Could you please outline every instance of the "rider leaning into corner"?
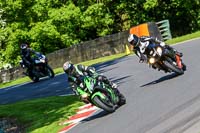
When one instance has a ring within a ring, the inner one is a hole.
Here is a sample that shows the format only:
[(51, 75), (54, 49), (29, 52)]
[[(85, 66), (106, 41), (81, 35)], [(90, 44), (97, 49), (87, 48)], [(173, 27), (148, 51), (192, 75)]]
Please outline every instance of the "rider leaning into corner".
[[(137, 35), (133, 34), (129, 34), (128, 41), (130, 44), (131, 45), (133, 46), (133, 50), (136, 55), (140, 58), (139, 62), (141, 63), (147, 60), (147, 57), (145, 55), (145, 51), (148, 45), (152, 43), (159, 44), (160, 46), (165, 48), (169, 50), (164, 51), (168, 53), (164, 53), (168, 55), (171, 57), (176, 60), (176, 59), (175, 55), (179, 55), (177, 56), (182, 57), (183, 55), (183, 54), (179, 52), (170, 46), (165, 44), (165, 42), (161, 41), (156, 38), (149, 36), (144, 36), (138, 37)], [(186, 69), (185, 66), (184, 69)]]
[(24, 64), (28, 69), (28, 71), (31, 75), (32, 71), (34, 64), (34, 59), (32, 57), (33, 54), (39, 54), (39, 53), (30, 48), (28, 43), (22, 43), (20, 46), (21, 50), (21, 54), (22, 62), (21, 64), (22, 68)]
[(80, 94), (79, 94), (77, 90), (77, 86), (81, 87), (84, 92), (84, 86), (83, 81), (81, 79), (82, 76), (87, 75), (97, 79), (97, 81), (102, 81), (107, 84), (109, 84), (116, 93), (118, 96), (122, 98), (123, 96), (119, 91), (117, 88), (117, 84), (114, 83), (108, 80), (105, 76), (97, 74), (94, 67), (89, 66), (85, 66), (81, 64), (77, 65), (72, 64), (72, 63), (67, 61), (67, 62), (64, 63), (63, 68), (64, 72), (68, 75), (68, 81), (70, 85), (72, 90), (73, 90), (76, 95), (80, 96), (80, 98), (83, 102), (88, 103), (87, 96), (88, 95)]

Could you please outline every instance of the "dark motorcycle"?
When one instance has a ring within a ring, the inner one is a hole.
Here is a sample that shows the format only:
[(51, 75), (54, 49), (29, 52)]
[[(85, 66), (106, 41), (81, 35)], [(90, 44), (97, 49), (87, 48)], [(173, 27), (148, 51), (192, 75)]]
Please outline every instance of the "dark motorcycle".
[(183, 74), (186, 69), (186, 65), (183, 62), (181, 58), (176, 52), (172, 50), (168, 50), (168, 49), (161, 46), (157, 44), (149, 44), (145, 52), (146, 52), (148, 61), (148, 64), (151, 66), (155, 69), (162, 70), (166, 72), (174, 72), (180, 75)]
[[(35, 82), (38, 82), (40, 78), (48, 76), (49, 78), (53, 78), (55, 76), (54, 72), (50, 66), (48, 65), (48, 61), (45, 55), (39, 54), (38, 54), (34, 57), (33, 61), (34, 59), (34, 64), (31, 70), (30, 71), (27, 67), (26, 72), (23, 73), (28, 76), (29, 76), (30, 79)], [(22, 61), (20, 63), (23, 68), (25, 68), (25, 66)]]

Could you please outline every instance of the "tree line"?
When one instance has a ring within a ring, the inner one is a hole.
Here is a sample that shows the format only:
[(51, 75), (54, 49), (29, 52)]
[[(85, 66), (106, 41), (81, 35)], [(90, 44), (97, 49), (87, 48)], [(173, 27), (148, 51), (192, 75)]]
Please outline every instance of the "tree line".
[(32, 48), (45, 54), (76, 44), (103, 36), (127, 30), (131, 27), (142, 23), (151, 22), (157, 22), (166, 19), (168, 19), (170, 23), (170, 27), (173, 37), (174, 37), (190, 33), (195, 31), (200, 30), (200, 1), (198, 0), (189, 1), (183, 0), (1, 0), (0, 3), (0, 67), (7, 62), (13, 65), (13, 66), (18, 65), (18, 61), (20, 60), (20, 50), (19, 45), (23, 42), (28, 42)]

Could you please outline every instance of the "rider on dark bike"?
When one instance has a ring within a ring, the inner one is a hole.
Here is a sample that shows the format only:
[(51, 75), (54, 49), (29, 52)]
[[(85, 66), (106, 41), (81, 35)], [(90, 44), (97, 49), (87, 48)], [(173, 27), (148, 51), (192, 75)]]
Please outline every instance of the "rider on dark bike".
[(34, 59), (32, 57), (33, 54), (38, 55), (39, 53), (30, 48), (29, 47), (28, 43), (22, 43), (20, 47), (21, 48), (21, 52), (22, 64), (21, 62), (22, 67), (24, 64), (26, 68), (27, 67), (29, 74), (32, 74), (32, 70), (34, 66)]

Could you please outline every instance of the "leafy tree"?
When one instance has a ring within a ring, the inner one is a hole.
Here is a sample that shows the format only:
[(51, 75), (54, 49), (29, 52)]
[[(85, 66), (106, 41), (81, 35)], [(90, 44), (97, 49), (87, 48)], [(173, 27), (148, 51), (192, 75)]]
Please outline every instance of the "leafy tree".
[(94, 4), (89, 7), (83, 14), (81, 18), (83, 22), (83, 23), (81, 27), (86, 32), (89, 39), (94, 39), (96, 37), (100, 36), (104, 36), (112, 33), (112, 28), (110, 28), (114, 23), (112, 16), (107, 10), (104, 4), (100, 3), (101, 4)]
[(71, 3), (66, 7), (62, 7), (59, 9), (53, 9), (49, 10), (49, 20), (51, 20), (52, 24), (53, 25), (55, 26), (57, 31), (60, 35), (60, 40), (62, 41), (59, 43), (63, 45), (58, 48), (61, 48), (72, 45), (72, 44), (76, 44), (76, 43), (80, 42), (80, 36), (82, 32), (80, 28), (81, 26), (81, 18), (80, 20), (81, 14), (80, 9), (73, 4)]
[(57, 31), (55, 26), (51, 24), (51, 21), (45, 21), (43, 22), (39, 22), (35, 24), (29, 32), (29, 35), (32, 43), (31, 44), (31, 45), (35, 50), (40, 51), (45, 54), (53, 51), (60, 48), (58, 48), (60, 44), (58, 43), (62, 42), (60, 40), (60, 35)]
[(28, 40), (28, 37), (27, 32), (23, 31), (24, 30), (17, 29), (14, 31), (10, 31), (13, 29), (6, 28), (8, 37), (8, 41), (6, 42), (7, 44), (4, 54), (5, 54), (5, 62), (14, 65), (18, 64), (19, 58), (19, 53), (20, 53), (19, 49), (19, 45), (20, 43), (18, 42), (22, 42), (24, 40)]
[(182, 35), (193, 32), (199, 29), (200, 27), (199, 23), (200, 17), (200, 2), (197, 0), (192, 1), (194, 2), (182, 0), (170, 0), (172, 1), (164, 0), (149, 0), (151, 1), (147, 1), (144, 5), (146, 11), (148, 11), (148, 15), (147, 13), (144, 14), (148, 17), (146, 18), (150, 18), (154, 21), (158, 21), (166, 19), (168, 19), (170, 23), (170, 27), (172, 32), (172, 34), (174, 37)]
[(155, 22), (166, 19), (169, 19), (171, 29), (173, 37), (193, 32), (200, 29), (200, 1), (198, 0), (189, 1), (181, 0), (122, 0), (118, 1), (110, 0), (0, 0), (0, 59), (5, 63), (11, 63), (15, 65), (18, 63), (20, 51), (19, 44), (25, 41), (30, 43), (32, 47), (36, 50), (46, 54), (62, 48), (68, 47), (74, 44), (80, 43), (80, 42), (115, 33), (126, 30), (133, 26), (143, 23), (154, 21)]

